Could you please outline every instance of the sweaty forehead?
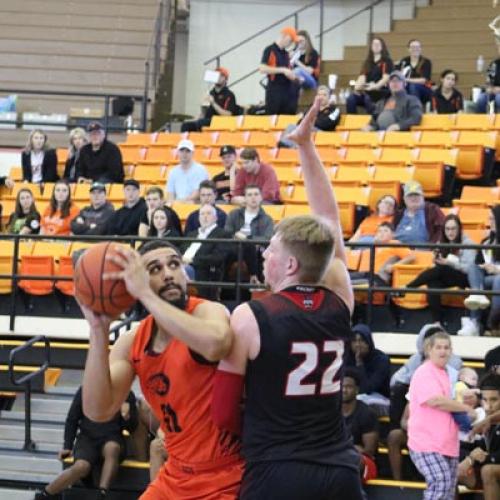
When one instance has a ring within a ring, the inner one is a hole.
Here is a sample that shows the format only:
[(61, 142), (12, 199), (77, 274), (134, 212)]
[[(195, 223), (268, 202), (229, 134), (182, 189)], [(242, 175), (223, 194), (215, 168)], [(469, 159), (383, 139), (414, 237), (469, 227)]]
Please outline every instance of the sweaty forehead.
[(162, 247), (164, 248), (159, 248), (146, 253), (142, 257), (143, 262), (146, 266), (150, 263), (154, 261), (162, 261), (164, 260), (169, 261), (174, 258), (180, 259), (180, 255), (175, 249), (167, 247)]

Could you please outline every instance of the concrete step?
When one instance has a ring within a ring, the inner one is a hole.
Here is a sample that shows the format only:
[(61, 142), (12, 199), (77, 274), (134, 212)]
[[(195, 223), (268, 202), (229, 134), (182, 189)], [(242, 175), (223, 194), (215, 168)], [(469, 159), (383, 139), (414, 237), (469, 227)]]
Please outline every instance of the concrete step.
[[(24, 440), (0, 440), (0, 457), (3, 452), (7, 450), (20, 452), (24, 451)], [(57, 443), (35, 442), (35, 448), (37, 452), (41, 452), (45, 453), (56, 454), (62, 449), (62, 444)]]
[(0, 498), (8, 500), (32, 500), (34, 495), (34, 491), (16, 489), (0, 488)]
[[(59, 413), (38, 411), (32, 413), (32, 421), (33, 425), (38, 425), (47, 423), (64, 425), (66, 418), (66, 413)], [(25, 411), (10, 411), (0, 411), (0, 421), (7, 422), (12, 422), (19, 421), (24, 423), (25, 419)]]
[[(52, 395), (46, 395), (44, 398), (37, 394), (36, 396), (32, 396), (31, 401), (31, 407), (32, 415), (42, 413), (52, 415), (67, 415), (72, 400), (70, 397), (56, 398)], [(25, 402), (24, 394), (20, 394), (17, 398), (11, 410), (15, 412), (24, 412)]]
[(7, 472), (17, 472), (31, 474), (35, 474), (39, 473), (44, 474), (58, 474), (61, 470), (61, 463), (55, 456), (38, 455), (33, 453), (10, 451), (4, 451), (0, 456), (0, 468), (1, 474), (5, 474)]
[[(467, 19), (447, 19), (445, 25), (442, 19), (424, 19), (402, 20), (393, 21), (393, 31), (395, 32), (406, 33), (412, 36), (416, 33), (424, 33), (428, 32), (439, 33), (442, 37), (444, 33), (454, 31), (479, 31), (483, 30), (487, 32), (491, 35), (491, 31), (488, 27), (489, 22), (484, 19), (477, 19), (474, 17), (470, 17)], [(495, 17), (493, 13), (492, 18)]]
[[(42, 425), (33, 425), (31, 429), (32, 440), (36, 443), (57, 443), (62, 447), (64, 436), (64, 428), (59, 424), (52, 426), (47, 423)], [(19, 441), (24, 440), (24, 435), (25, 431), (24, 426), (24, 422), (8, 422), (0, 421), (0, 439), (8, 441)]]
[(469, 20), (471, 17), (477, 20), (482, 19), (486, 21), (486, 26), (498, 13), (497, 9), (493, 9), (491, 2), (489, 6), (483, 6), (479, 8), (473, 5), (470, 1), (468, 5), (454, 5), (452, 9), (444, 5), (435, 5), (431, 8), (423, 8), (417, 9), (416, 20), (433, 20), (440, 19), (447, 22), (451, 19), (464, 19)]

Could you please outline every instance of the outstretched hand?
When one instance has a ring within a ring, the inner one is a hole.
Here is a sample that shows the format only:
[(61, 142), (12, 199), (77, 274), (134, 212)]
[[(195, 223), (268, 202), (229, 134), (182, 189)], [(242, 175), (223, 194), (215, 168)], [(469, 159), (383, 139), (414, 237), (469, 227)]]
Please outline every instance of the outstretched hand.
[(300, 146), (312, 140), (312, 134), (315, 122), (320, 108), (321, 102), (319, 97), (316, 97), (311, 107), (300, 123), (294, 131), (288, 135), (287, 139), (291, 140)]

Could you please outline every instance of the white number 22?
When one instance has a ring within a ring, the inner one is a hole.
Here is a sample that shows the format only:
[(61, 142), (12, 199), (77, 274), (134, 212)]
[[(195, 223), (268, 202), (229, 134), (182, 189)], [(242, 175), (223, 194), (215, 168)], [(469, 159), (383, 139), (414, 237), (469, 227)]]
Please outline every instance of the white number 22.
[(312, 342), (296, 342), (292, 343), (291, 354), (305, 355), (305, 359), (299, 366), (289, 373), (285, 393), (286, 396), (310, 396), (318, 393), (321, 395), (334, 394), (340, 390), (340, 380), (334, 380), (342, 364), (344, 349), (344, 342), (340, 340), (334, 340), (332, 341), (325, 341), (323, 345), (322, 353), (331, 353), (333, 356), (333, 360), (323, 372), (320, 385), (318, 392), (316, 383), (303, 383), (303, 380), (314, 372), (318, 367), (318, 363), (320, 354), (318, 346)]

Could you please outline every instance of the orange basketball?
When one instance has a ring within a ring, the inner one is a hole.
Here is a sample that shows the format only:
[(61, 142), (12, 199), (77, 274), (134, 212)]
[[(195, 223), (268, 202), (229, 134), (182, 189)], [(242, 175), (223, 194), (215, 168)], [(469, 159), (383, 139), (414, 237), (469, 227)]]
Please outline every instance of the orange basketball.
[(85, 251), (79, 259), (76, 266), (74, 278), (75, 288), (75, 295), (79, 302), (93, 310), (94, 312), (114, 317), (127, 310), (137, 301), (128, 293), (124, 280), (103, 280), (103, 273), (120, 271), (120, 269), (115, 263), (106, 259), (106, 255), (113, 254), (116, 244), (110, 242), (97, 244)]

